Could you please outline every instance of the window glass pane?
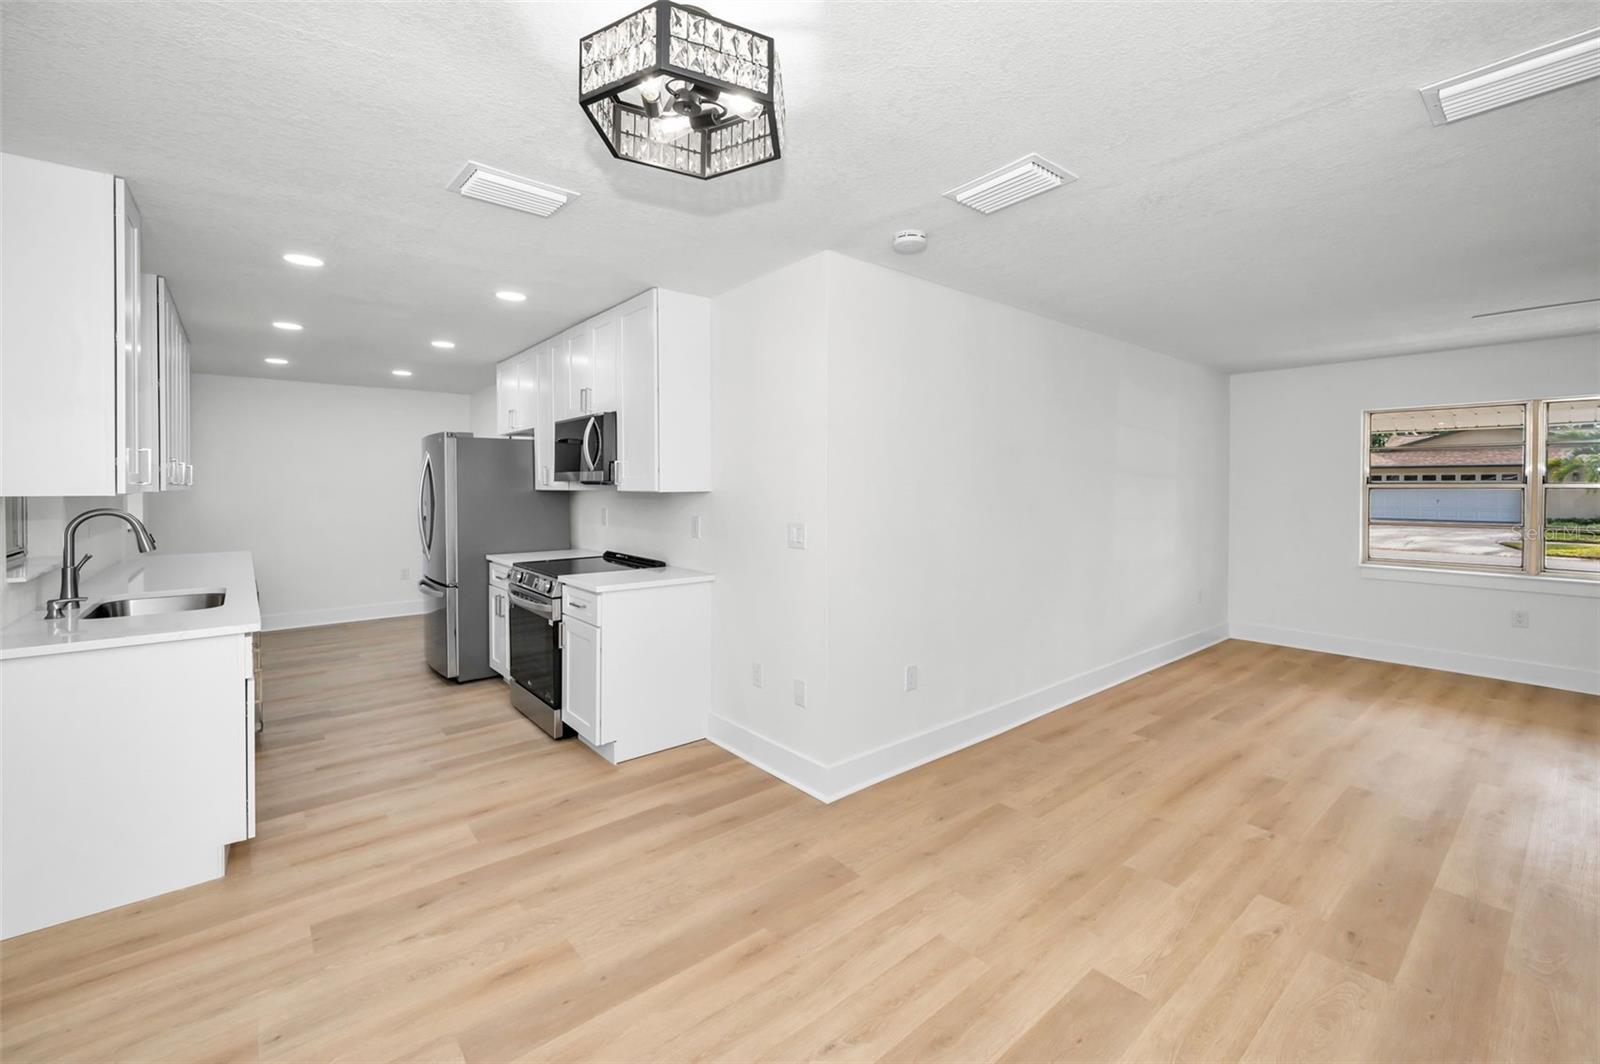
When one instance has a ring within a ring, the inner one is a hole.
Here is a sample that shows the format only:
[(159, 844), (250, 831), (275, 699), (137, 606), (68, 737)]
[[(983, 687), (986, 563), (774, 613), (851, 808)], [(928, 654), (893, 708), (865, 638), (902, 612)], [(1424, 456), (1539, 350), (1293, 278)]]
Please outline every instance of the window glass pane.
[(1468, 473), (1477, 481), (1520, 482), (1525, 472), (1525, 408), (1521, 403), (1373, 413), (1370, 417), (1370, 464), (1372, 477), (1380, 480), (1385, 473), (1398, 472), (1408, 480), (1436, 482), (1445, 474), (1457, 479)]
[(1546, 483), (1600, 483), (1600, 399), (1552, 402), (1547, 406), (1546, 429)]
[(1600, 574), (1600, 487), (1546, 487), (1545, 494), (1544, 566), (1546, 570), (1554, 572)]
[(1417, 488), (1369, 488), (1368, 554), (1371, 559), (1382, 561), (1421, 562), (1513, 568), (1521, 568), (1523, 488), (1519, 487), (1458, 487), (1441, 485)]

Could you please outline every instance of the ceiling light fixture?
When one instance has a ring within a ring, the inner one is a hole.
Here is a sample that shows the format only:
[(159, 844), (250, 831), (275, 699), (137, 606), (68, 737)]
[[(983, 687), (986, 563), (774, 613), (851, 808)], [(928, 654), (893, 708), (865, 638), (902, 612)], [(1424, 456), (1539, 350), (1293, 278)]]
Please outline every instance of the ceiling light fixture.
[(280, 330), (297, 332), (302, 330), (303, 326), (298, 323), (287, 321), (273, 321), (272, 326)]
[(412, 371), (404, 369), (394, 369), (390, 372), (395, 376), (400, 377), (408, 377), (412, 376)]
[(262, 360), (267, 364), (277, 366), (287, 365), (289, 360), (279, 357), (267, 357)]
[(497, 298), (503, 301), (517, 303), (524, 302), (527, 298), (526, 294), (517, 291), (509, 290), (500, 290), (495, 293)]
[(944, 196), (984, 214), (989, 214), (1076, 180), (1076, 175), (1034, 153), (993, 170), (973, 180), (946, 191)]
[(1600, 29), (1593, 29), (1423, 87), (1419, 90), (1433, 125), (1438, 126), (1564, 88), (1600, 76)]
[(434, 348), (449, 350), (454, 349), (456, 345), (453, 341), (437, 339), (430, 342)]
[(785, 147), (785, 110), (782, 77), (773, 39), (713, 17), (699, 7), (660, 0), (579, 40), (579, 104), (615, 158), (706, 179), (780, 159)]
[(319, 268), (325, 265), (321, 258), (307, 254), (290, 252), (282, 256), (284, 261), (293, 265), (310, 268)]

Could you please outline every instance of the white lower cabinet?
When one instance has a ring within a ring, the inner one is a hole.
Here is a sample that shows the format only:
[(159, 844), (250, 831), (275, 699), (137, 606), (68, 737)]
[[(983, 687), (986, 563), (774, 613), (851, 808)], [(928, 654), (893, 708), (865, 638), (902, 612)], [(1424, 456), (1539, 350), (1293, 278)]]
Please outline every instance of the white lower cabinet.
[(602, 745), (604, 741), (601, 725), (601, 633), (599, 627), (578, 621), (564, 620), (562, 630), (564, 639), (562, 717), (564, 723), (593, 745)]
[(4, 810), (4, 861), (0, 863), (0, 937), (10, 937), (223, 876), (228, 845), (253, 836), (254, 667), (251, 635), (236, 634), (18, 658), (0, 663), (5, 696), (4, 744), (0, 751), (0, 805)]
[(510, 606), (504, 570), (500, 570), (498, 581), (495, 566), (491, 566), (491, 577), (488, 588), (489, 665), (505, 679), (510, 680), (509, 638)]
[(710, 705), (710, 644), (712, 583), (706, 582), (608, 589), (597, 594), (564, 594), (585, 605), (584, 619), (576, 619), (563, 605), (563, 722), (599, 753), (614, 763), (705, 738)]

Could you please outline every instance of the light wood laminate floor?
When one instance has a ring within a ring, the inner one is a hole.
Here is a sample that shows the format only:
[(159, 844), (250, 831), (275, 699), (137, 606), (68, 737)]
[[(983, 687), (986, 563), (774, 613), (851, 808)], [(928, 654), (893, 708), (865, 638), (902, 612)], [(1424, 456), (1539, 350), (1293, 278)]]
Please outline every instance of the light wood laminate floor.
[(1600, 698), (1240, 642), (1225, 643), (827, 807), (704, 742), (613, 768), (575, 743), (552, 743), (512, 712), (499, 682), (445, 685), (420, 666), (418, 622), (408, 618), (267, 635), (267, 731), (261, 744), (259, 839), (235, 849), (226, 879), (4, 943), (0, 1046), (7, 1061), (56, 1060), (1131, 1060), (1594, 1060), (1600, 1056)]

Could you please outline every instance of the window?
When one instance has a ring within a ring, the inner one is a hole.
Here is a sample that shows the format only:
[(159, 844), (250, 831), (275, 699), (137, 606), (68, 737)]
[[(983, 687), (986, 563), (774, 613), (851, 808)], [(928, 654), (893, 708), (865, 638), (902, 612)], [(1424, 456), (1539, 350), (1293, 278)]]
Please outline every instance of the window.
[(1366, 450), (1363, 490), (1363, 558), (1365, 562), (1600, 579), (1600, 397), (1373, 411), (1365, 414)]

